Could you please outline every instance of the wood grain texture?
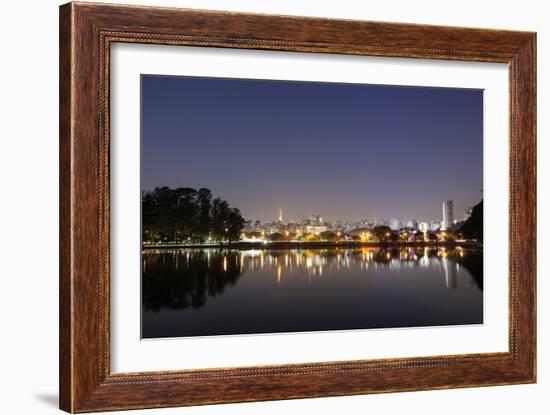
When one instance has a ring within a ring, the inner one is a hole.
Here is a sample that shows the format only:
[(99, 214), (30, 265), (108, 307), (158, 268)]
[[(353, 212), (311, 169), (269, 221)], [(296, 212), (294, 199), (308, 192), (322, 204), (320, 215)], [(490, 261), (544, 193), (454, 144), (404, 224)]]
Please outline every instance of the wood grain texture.
[(60, 250), (59, 267), (60, 271), (59, 294), (59, 347), (60, 351), (59, 368), (60, 377), (64, 377), (60, 383), (60, 407), (72, 411), (73, 396), (72, 398), (73, 371), (71, 366), (72, 358), (72, 323), (71, 319), (72, 311), (71, 300), (73, 291), (71, 287), (71, 257), (72, 249), (70, 233), (71, 221), (71, 176), (72, 172), (71, 163), (71, 149), (72, 133), (71, 122), (73, 118), (71, 106), (72, 98), (71, 94), (72, 90), (71, 86), (72, 22), (69, 8), (61, 8), (60, 12), (59, 67), (59, 91), (60, 113), (59, 124), (60, 144), (59, 167), (60, 171), (59, 184), (60, 191), (59, 210), (59, 228)]
[[(536, 118), (536, 37), (533, 33), (402, 24), (228, 13), (190, 10), (77, 3), (70, 3), (60, 8), (60, 408), (69, 412), (79, 412), (341, 395), (535, 382), (536, 373), (535, 320), (536, 186), (535, 156)], [(110, 45), (115, 42), (162, 44), (255, 49), (509, 63), (510, 72), (510, 315), (509, 352), (417, 358), (313, 363), (276, 366), (120, 374), (110, 372), (109, 294), (109, 91)]]

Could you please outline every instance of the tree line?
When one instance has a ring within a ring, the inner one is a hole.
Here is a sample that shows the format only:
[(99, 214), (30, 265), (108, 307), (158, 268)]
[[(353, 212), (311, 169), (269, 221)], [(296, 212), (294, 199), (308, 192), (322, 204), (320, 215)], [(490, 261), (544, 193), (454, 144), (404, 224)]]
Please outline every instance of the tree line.
[(165, 186), (142, 192), (142, 229), (144, 241), (182, 241), (203, 242), (209, 238), (231, 242), (239, 239), (241, 231), (245, 224), (245, 220), (238, 209), (230, 206), (228, 202), (218, 197), (214, 199), (211, 191), (206, 188), (195, 189), (186, 187), (173, 189)]
[(459, 230), (466, 238), (475, 239), (483, 242), (483, 199), (478, 204), (473, 207), (471, 216), (461, 225)]

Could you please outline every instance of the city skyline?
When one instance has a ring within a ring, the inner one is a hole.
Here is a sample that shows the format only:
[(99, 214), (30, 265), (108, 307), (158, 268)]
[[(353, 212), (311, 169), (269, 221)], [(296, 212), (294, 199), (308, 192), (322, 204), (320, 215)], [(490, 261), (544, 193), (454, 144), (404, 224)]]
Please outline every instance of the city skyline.
[[(445, 222), (444, 214), (439, 218), (416, 218), (412, 217), (408, 218), (396, 217), (372, 217), (367, 215), (360, 218), (348, 219), (350, 218), (333, 218), (324, 216), (323, 213), (317, 210), (313, 209), (306, 215), (301, 216), (300, 218), (288, 217), (284, 214), (284, 210), (282, 208), (278, 208), (274, 217), (270, 219), (263, 221), (257, 218), (244, 218), (250, 221), (254, 221), (258, 220), (263, 223), (272, 223), (276, 222), (289, 223), (301, 223), (308, 220), (313, 216), (319, 216), (323, 217), (325, 222), (356, 222), (367, 221), (373, 223), (378, 223), (389, 222), (393, 220), (399, 220), (405, 227), (408, 222), (414, 221), (418, 224), (422, 222), (433, 223), (439, 223), (443, 226)], [(449, 226), (456, 222), (463, 221), (463, 218), (467, 216), (467, 211), (471, 211), (472, 207), (466, 207), (461, 215), (455, 216), (457, 215), (452, 216)], [(443, 204), (450, 201), (448, 199), (442, 202)], [(451, 204), (455, 204), (453, 200), (450, 200)]]
[(276, 220), (282, 208), (286, 220), (300, 221), (315, 212), (331, 219), (351, 221), (398, 218), (403, 221), (442, 221), (441, 204), (443, 200), (454, 200), (454, 210), (459, 218), (464, 210), (477, 204), (482, 198), (482, 168), (483, 92), (479, 90), (346, 84), (151, 76), (142, 76), (142, 190), (150, 190), (158, 186), (209, 188), (238, 208), (246, 219), (267, 222)]

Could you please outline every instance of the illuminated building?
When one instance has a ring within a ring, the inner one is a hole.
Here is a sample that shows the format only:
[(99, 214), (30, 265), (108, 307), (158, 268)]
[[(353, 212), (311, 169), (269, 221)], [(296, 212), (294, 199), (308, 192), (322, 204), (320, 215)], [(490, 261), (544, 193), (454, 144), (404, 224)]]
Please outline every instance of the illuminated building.
[(401, 228), (401, 224), (400, 220), (396, 218), (391, 218), (389, 222), (389, 227), (393, 230), (398, 230)]
[(443, 219), (441, 229), (445, 230), (452, 226), (454, 217), (453, 212), (453, 201), (451, 200), (445, 200), (442, 205)]
[(416, 219), (411, 219), (413, 220), (408, 221), (406, 226), (409, 228), (416, 229), (418, 229), (418, 221), (417, 223)]
[(308, 233), (317, 235), (328, 230), (328, 227), (325, 225), (312, 224), (308, 224), (303, 226), (305, 232)]

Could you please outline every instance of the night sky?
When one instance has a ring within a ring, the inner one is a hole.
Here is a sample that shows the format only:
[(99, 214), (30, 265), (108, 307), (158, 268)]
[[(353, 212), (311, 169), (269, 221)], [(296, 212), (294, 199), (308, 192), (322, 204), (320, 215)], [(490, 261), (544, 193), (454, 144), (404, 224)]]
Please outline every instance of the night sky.
[(277, 218), (279, 208), (283, 209), (284, 221), (299, 221), (310, 213), (320, 214), (331, 220), (383, 219), (398, 218), (404, 221), (414, 218), (420, 221), (441, 220), (441, 204), (444, 199), (454, 199), (455, 217), (461, 218), (464, 209), (481, 201), (483, 184), (483, 90), (438, 88), (185, 77), (142, 75), (142, 117), (141, 182), (142, 190), (151, 190), (157, 186), (207, 188), (239, 209), (247, 219), (271, 221)]

